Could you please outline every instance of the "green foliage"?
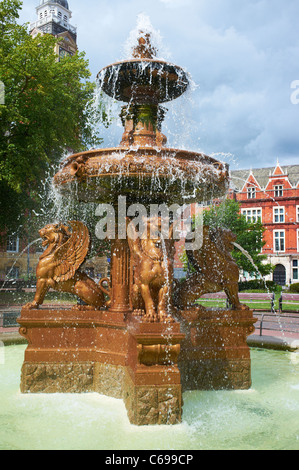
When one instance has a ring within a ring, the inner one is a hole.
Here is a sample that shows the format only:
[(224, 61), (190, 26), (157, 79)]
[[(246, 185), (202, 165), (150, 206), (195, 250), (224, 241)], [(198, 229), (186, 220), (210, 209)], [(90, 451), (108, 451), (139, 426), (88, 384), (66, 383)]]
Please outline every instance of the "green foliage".
[(299, 295), (299, 283), (293, 283), (295, 284), (291, 284), (289, 290), (290, 293), (298, 293)]
[[(211, 207), (204, 211), (204, 216), (203, 218), (204, 224), (216, 229), (219, 228), (225, 228), (230, 230), (237, 236), (236, 243), (246, 251), (251, 258), (251, 260), (237, 248), (233, 250), (232, 254), (240, 269), (249, 273), (253, 276), (260, 277), (260, 275), (264, 276), (270, 273), (273, 269), (270, 264), (265, 264), (266, 256), (260, 253), (265, 243), (263, 237), (265, 229), (261, 222), (248, 222), (245, 217), (240, 212), (240, 207), (239, 203), (233, 200), (227, 199), (219, 205)], [(181, 259), (187, 269), (187, 257), (185, 252)]]
[(89, 105), (93, 99), (94, 84), (89, 81), (90, 73), (84, 53), (78, 53), (71, 57), (66, 57), (59, 61), (54, 50), (58, 40), (51, 35), (39, 35), (35, 38), (28, 34), (27, 25), (19, 25), (17, 21), (22, 3), (18, 0), (1, 0), (0, 5), (0, 80), (5, 84), (5, 104), (0, 107), (0, 231), (8, 230), (13, 231), (22, 223), (28, 214), (25, 209), (33, 209), (38, 207), (41, 184), (49, 168), (54, 168), (68, 149), (75, 153), (99, 144), (99, 140), (94, 135), (90, 122)]
[[(236, 247), (232, 254), (240, 269), (247, 272), (251, 275), (257, 277), (269, 274), (273, 269), (270, 264), (265, 264), (266, 256), (261, 254), (262, 249), (265, 244), (263, 236), (265, 229), (263, 225), (260, 221), (254, 222), (248, 222), (245, 216), (240, 213), (240, 206), (238, 202), (227, 198), (223, 203), (218, 206), (214, 206), (204, 212), (204, 224), (208, 225), (214, 228), (221, 227), (231, 230), (237, 237), (236, 243), (242, 247), (251, 257), (252, 261)], [(254, 266), (258, 267), (258, 272)]]
[(263, 280), (259, 279), (255, 279), (247, 281), (239, 282), (239, 290), (240, 292), (245, 291), (252, 291), (256, 290), (260, 291), (279, 292), (281, 291), (281, 286), (278, 286), (275, 282), (271, 281), (268, 281), (264, 282)]

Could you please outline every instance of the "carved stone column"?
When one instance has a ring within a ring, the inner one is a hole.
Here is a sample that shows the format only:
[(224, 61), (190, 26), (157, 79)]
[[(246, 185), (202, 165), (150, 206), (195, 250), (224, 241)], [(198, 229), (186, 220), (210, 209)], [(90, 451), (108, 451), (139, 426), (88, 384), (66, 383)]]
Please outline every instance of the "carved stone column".
[(131, 312), (130, 297), (130, 251), (127, 239), (119, 239), (117, 238), (111, 242), (111, 301), (109, 309), (109, 312), (114, 313), (121, 313), (126, 314)]

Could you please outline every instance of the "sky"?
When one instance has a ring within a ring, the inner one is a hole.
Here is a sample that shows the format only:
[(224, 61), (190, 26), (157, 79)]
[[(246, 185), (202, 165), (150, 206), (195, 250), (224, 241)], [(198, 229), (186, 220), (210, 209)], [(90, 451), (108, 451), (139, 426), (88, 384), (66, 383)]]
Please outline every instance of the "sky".
[[(102, 67), (124, 58), (124, 46), (136, 24), (138, 15), (145, 14), (162, 37), (161, 56), (187, 70), (194, 84), (189, 93), (171, 103), (167, 103), (168, 114), (162, 130), (168, 137), (168, 146), (183, 148), (215, 156), (228, 163), (232, 169), (258, 168), (275, 166), (277, 159), (283, 165), (299, 164), (299, 37), (298, 30), (299, 0), (84, 0), (68, 0), (73, 15), (72, 24), (77, 27), (79, 49), (86, 52), (93, 80)], [(23, 7), (20, 17), (22, 23), (36, 20), (35, 8), (40, 0), (23, 0)], [(105, 137), (105, 147), (119, 144), (122, 131), (117, 122)]]

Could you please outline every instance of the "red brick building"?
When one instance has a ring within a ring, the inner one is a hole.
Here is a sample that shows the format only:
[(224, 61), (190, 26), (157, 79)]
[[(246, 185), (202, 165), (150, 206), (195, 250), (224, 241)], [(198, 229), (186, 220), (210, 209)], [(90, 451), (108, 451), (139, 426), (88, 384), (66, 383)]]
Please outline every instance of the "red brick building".
[(299, 282), (299, 165), (287, 166), (282, 166), (277, 162), (276, 167), (233, 171), (231, 173), (231, 196), (241, 203), (241, 212), (250, 220), (261, 220), (266, 229), (265, 238), (266, 243), (262, 252), (268, 256), (268, 262), (275, 266), (274, 273), (268, 278), (281, 285)]

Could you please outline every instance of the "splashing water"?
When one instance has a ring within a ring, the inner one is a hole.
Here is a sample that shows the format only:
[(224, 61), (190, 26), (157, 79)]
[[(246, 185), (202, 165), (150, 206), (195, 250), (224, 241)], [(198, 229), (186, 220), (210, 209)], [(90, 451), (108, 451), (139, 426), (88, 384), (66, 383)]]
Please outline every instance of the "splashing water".
[[(254, 262), (253, 258), (251, 256), (242, 246), (235, 242), (233, 242), (234, 246), (240, 250), (246, 257), (251, 263), (255, 270), (261, 277), (264, 281), (266, 282), (260, 272), (259, 269)], [(267, 288), (266, 283), (265, 284), (266, 289)]]
[(0, 286), (0, 291), (3, 290), (6, 284), (9, 280), (9, 277), (15, 266), (20, 257), (33, 245), (38, 242), (41, 241), (41, 238), (39, 238), (33, 241), (25, 247), (23, 251), (19, 254), (18, 255), (13, 264), (11, 268), (7, 274), (6, 273), (5, 279), (1, 287)]
[[(273, 294), (271, 293), (269, 288), (268, 287), (265, 279), (261, 274), (258, 268), (254, 262), (251, 256), (242, 246), (235, 242), (232, 243), (247, 257), (247, 258), (252, 264), (257, 273), (258, 273), (263, 281), (268, 294), (269, 294), (270, 299), (271, 298)], [(285, 334), (279, 313), (276, 312), (275, 308), (273, 308), (273, 313), (275, 314), (278, 321), (279, 327), (282, 334), (285, 338)]]
[(160, 31), (156, 30), (152, 25), (149, 17), (144, 13), (140, 13), (137, 17), (137, 23), (135, 28), (131, 31), (123, 49), (124, 55), (124, 59), (131, 59), (132, 57), (133, 50), (137, 43), (142, 31), (144, 35), (149, 34), (151, 37), (151, 41), (153, 49), (156, 53), (160, 52), (161, 56), (154, 56), (159, 60), (170, 60), (170, 53), (163, 43), (163, 39), (161, 35)]

